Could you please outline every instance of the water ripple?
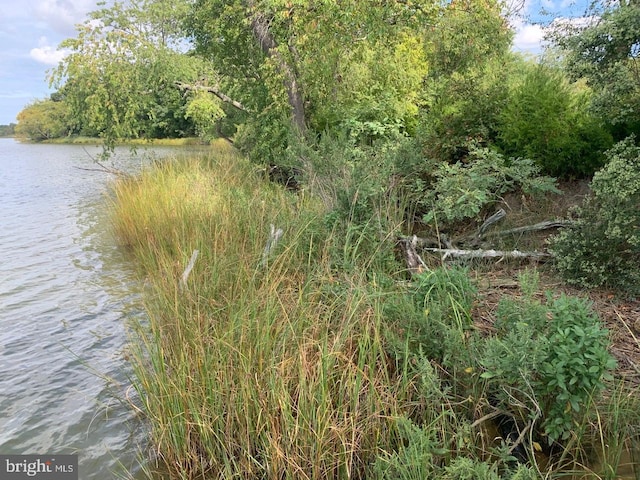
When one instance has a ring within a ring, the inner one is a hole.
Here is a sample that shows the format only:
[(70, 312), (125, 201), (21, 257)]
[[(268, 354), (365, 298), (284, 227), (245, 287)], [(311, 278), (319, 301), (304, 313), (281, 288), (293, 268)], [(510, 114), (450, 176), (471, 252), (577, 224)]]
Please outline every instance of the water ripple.
[(75, 168), (91, 166), (91, 160), (80, 146), (23, 145), (8, 139), (0, 139), (0, 453), (75, 453), (79, 455), (80, 479), (111, 479), (119, 464), (135, 465), (137, 436), (131, 410), (118, 400), (127, 387), (128, 369), (120, 354), (126, 341), (125, 322), (133, 315), (141, 315), (135, 279), (123, 255), (109, 234), (105, 208), (105, 195), (109, 178), (103, 174), (85, 172)]

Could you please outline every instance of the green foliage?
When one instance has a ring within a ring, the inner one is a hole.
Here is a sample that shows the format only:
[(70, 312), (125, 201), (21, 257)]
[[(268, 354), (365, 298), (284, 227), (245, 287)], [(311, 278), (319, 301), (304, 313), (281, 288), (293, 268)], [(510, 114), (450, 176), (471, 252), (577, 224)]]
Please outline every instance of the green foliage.
[(214, 58), (222, 89), (241, 101), (252, 112), (242, 129), (241, 148), (260, 163), (282, 164), (284, 151), (294, 146), (293, 137), (308, 128), (315, 133), (347, 131), (356, 139), (365, 143), (414, 130), (420, 102), (421, 82), (428, 68), (423, 53), (423, 39), (428, 21), (439, 12), (439, 3), (428, 0), (413, 1), (410, 5), (393, 2), (381, 3), (350, 0), (346, 2), (329, 1), (310, 7), (303, 3), (278, 0), (264, 0), (248, 4), (242, 1), (199, 0), (195, 3), (188, 21), (188, 33), (195, 39), (196, 53), (207, 58)]
[[(370, 141), (412, 131), (417, 117), (422, 81), (427, 72), (427, 64), (424, 58), (421, 41), (416, 35), (400, 31), (396, 38), (373, 44), (369, 42), (360, 42), (350, 46), (348, 51), (340, 52), (343, 47), (335, 50), (334, 55), (339, 55), (329, 67), (322, 65), (318, 69), (317, 58), (324, 58), (324, 54), (314, 58), (314, 65), (308, 65), (312, 71), (324, 77), (332, 76), (321, 83), (316, 78), (310, 82), (306, 92), (311, 102), (309, 114), (312, 127), (318, 132), (332, 128), (344, 128), (356, 139)], [(331, 92), (326, 88), (333, 83)]]
[(451, 222), (464, 219), (477, 217), (481, 210), (499, 200), (504, 193), (520, 188), (525, 194), (536, 194), (546, 192), (557, 192), (554, 179), (539, 175), (539, 169), (532, 161), (522, 158), (508, 158), (490, 149), (471, 147), (466, 163), (458, 162), (454, 164), (442, 163), (435, 168), (433, 183), (427, 186), (428, 190), (423, 193), (423, 209), (430, 209), (425, 218), (425, 222), (446, 221)]
[(593, 2), (592, 7), (595, 11), (590, 12), (592, 21), (586, 25), (573, 25), (569, 23), (558, 22), (554, 34), (555, 43), (560, 46), (565, 57), (567, 69), (574, 79), (585, 78), (595, 91), (594, 109), (599, 115), (615, 125), (626, 127), (627, 134), (632, 133), (640, 134), (640, 58), (638, 54), (638, 46), (640, 42), (640, 6), (636, 1), (608, 2)]
[(608, 331), (604, 329), (588, 302), (583, 299), (563, 295), (551, 302), (549, 306), (552, 317), (546, 333), (548, 346), (535, 387), (536, 393), (543, 399), (544, 427), (550, 441), (558, 439), (566, 440), (573, 428), (575, 415), (585, 415), (584, 406), (604, 388), (603, 379), (608, 377), (608, 372), (615, 367), (616, 362), (607, 350), (609, 344)]
[(590, 96), (588, 90), (569, 83), (561, 71), (547, 66), (525, 63), (521, 76), (512, 80), (508, 101), (499, 116), (498, 137), (498, 144), (507, 155), (530, 157), (540, 166), (543, 173), (558, 176), (588, 176), (604, 164), (603, 152), (613, 144), (611, 137), (598, 120), (589, 113)]
[(46, 100), (41, 100), (33, 103), (24, 108), (17, 116), (18, 123), (15, 127), (15, 131), (16, 135), (30, 139), (30, 140), (39, 141), (62, 137), (70, 133), (70, 115), (66, 103), (60, 101)]
[(15, 130), (16, 124), (12, 123), (8, 125), (0, 125), (0, 137), (11, 136), (15, 133)]
[[(545, 305), (528, 294), (521, 300), (502, 300), (497, 312), (498, 335), (487, 339), (481, 361), (485, 371), (481, 376), (487, 380), (496, 397), (507, 410), (515, 410), (524, 420), (535, 421), (542, 417), (544, 432), (550, 441), (567, 439), (574, 427), (574, 420), (586, 414), (585, 408), (604, 387), (602, 382), (615, 365), (615, 361), (608, 351), (608, 334), (586, 300), (575, 297), (561, 296), (555, 299), (549, 298)], [(536, 283), (535, 276), (522, 281)]]
[(473, 459), (464, 457), (456, 457), (444, 470), (444, 474), (441, 478), (445, 480), (500, 480), (497, 470), (496, 465), (491, 465), (488, 463)]
[(488, 1), (474, 1), (450, 2), (427, 37), (425, 49), (429, 71), (423, 86), (423, 107), (417, 130), (417, 135), (427, 156), (438, 161), (459, 161), (466, 155), (468, 142), (474, 141), (484, 146), (495, 137), (496, 116), (506, 101), (506, 81), (511, 71), (517, 68), (516, 58), (508, 52), (513, 34), (502, 15), (500, 2)]
[(555, 257), (555, 265), (569, 283), (589, 288), (601, 286), (617, 289), (631, 295), (640, 295), (640, 147), (636, 146), (633, 137), (617, 144), (607, 152), (608, 165), (595, 174), (591, 185), (592, 193), (576, 212), (577, 217), (573, 223), (551, 239), (551, 250)]
[(180, 24), (186, 12), (187, 3), (164, 0), (144, 0), (140, 2), (117, 3), (91, 13), (88, 21), (78, 27), (78, 37), (64, 41), (62, 46), (71, 52), (51, 74), (50, 81), (60, 89), (76, 123), (75, 128), (83, 134), (103, 136), (109, 146), (119, 139), (149, 137), (186, 136), (194, 129), (185, 119), (185, 98), (175, 85), (176, 81), (190, 82), (209, 70), (201, 60), (182, 54)]
[(433, 478), (438, 471), (437, 465), (439, 456), (445, 452), (438, 445), (437, 430), (427, 427), (421, 427), (413, 423), (410, 419), (401, 417), (395, 421), (402, 439), (406, 446), (401, 447), (398, 452), (382, 454), (378, 456), (373, 468), (373, 478), (380, 480), (422, 480), (428, 478)]
[(199, 136), (205, 138), (213, 136), (215, 123), (219, 119), (224, 117), (224, 113), (222, 109), (219, 101), (210, 94), (203, 92), (198, 92), (191, 96), (185, 110), (185, 117), (190, 119), (194, 122), (196, 130)]

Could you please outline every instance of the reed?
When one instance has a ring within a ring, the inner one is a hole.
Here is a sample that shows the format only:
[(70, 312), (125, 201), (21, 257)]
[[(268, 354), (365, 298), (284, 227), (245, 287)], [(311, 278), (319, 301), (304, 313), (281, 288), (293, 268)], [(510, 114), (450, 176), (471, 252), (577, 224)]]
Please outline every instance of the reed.
[[(373, 219), (359, 223), (353, 210), (338, 222), (324, 210), (327, 200), (316, 200), (303, 192), (294, 195), (264, 180), (257, 169), (229, 148), (218, 147), (207, 157), (158, 162), (134, 178), (120, 178), (114, 186), (113, 220), (118, 239), (129, 248), (145, 280), (148, 320), (133, 325), (131, 359), (134, 369), (135, 405), (147, 419), (155, 461), (143, 466), (152, 478), (193, 479), (333, 479), (514, 478), (552, 478), (593, 473), (601, 478), (614, 478), (625, 468), (638, 472), (629, 451), (637, 451), (638, 391), (622, 384), (603, 400), (590, 399), (582, 423), (574, 426), (561, 454), (556, 452), (539, 464), (535, 458), (533, 432), (527, 441), (531, 465), (513, 470), (512, 444), (500, 443), (483, 423), (494, 417), (480, 359), (489, 344), (473, 331), (474, 286), (463, 269), (438, 269), (415, 276), (410, 283), (386, 276), (384, 268), (393, 263), (392, 252), (382, 251), (391, 242), (378, 225), (397, 225), (396, 204), (371, 202)], [(283, 236), (275, 243), (275, 232), (281, 228)]]
[[(335, 279), (323, 259), (326, 237), (316, 234), (320, 210), (313, 202), (264, 183), (242, 159), (230, 152), (205, 159), (166, 163), (133, 179), (121, 179), (115, 188), (114, 227), (121, 241), (130, 247), (147, 280), (149, 321), (136, 327), (133, 358), (139, 406), (151, 424), (152, 442), (160, 465), (173, 478), (361, 478), (381, 450), (393, 451), (398, 440), (394, 419), (410, 409), (414, 388), (406, 375), (397, 374), (387, 354), (381, 333), (385, 293), (358, 273)], [(284, 234), (265, 265), (263, 255), (272, 224), (283, 229)], [(185, 283), (180, 280), (194, 249), (200, 253)]]

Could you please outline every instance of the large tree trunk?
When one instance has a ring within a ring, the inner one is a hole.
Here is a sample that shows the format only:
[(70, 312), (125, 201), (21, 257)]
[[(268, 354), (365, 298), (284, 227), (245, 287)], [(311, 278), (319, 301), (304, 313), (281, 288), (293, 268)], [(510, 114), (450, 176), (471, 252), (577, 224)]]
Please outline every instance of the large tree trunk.
[[(292, 123), (298, 133), (303, 134), (306, 130), (306, 123), (303, 94), (293, 67), (287, 61), (277, 48), (278, 46), (269, 28), (269, 21), (263, 13), (258, 11), (254, 13), (251, 19), (251, 25), (252, 31), (262, 50), (268, 57), (274, 59), (278, 67), (284, 78), (284, 85), (287, 92), (289, 105), (290, 105), (292, 114)], [(250, 8), (254, 6), (252, 2), (247, 2)]]

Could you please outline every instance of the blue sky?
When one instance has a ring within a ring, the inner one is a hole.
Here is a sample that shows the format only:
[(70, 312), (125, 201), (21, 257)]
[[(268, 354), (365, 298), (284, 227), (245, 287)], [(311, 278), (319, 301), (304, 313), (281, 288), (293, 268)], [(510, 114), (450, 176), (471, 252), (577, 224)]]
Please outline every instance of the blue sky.
[(96, 0), (0, 0), (0, 125), (15, 122), (15, 116), (26, 105), (36, 99), (45, 98), (51, 93), (46, 78), (46, 72), (58, 63), (61, 53), (56, 51), (58, 44), (66, 38), (75, 36), (75, 24), (82, 22), (86, 17), (87, 12), (96, 8)]
[[(96, 9), (97, 0), (0, 0), (0, 125), (14, 122), (17, 114), (23, 107), (37, 99), (46, 98), (51, 92), (46, 79), (47, 71), (56, 65), (62, 54), (57, 48), (60, 42), (66, 38), (75, 36), (75, 25), (85, 20), (87, 12)], [(557, 15), (572, 17), (583, 15), (587, 1), (583, 0), (524, 0), (524, 14), (531, 21), (542, 21), (548, 23), (552, 17), (539, 15), (543, 8)], [(535, 53), (539, 52), (544, 30), (540, 26), (531, 24), (524, 20), (518, 20), (513, 22), (516, 30), (515, 48), (522, 51)], [(523, 0), (511, 0), (517, 2)]]

